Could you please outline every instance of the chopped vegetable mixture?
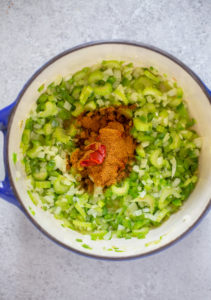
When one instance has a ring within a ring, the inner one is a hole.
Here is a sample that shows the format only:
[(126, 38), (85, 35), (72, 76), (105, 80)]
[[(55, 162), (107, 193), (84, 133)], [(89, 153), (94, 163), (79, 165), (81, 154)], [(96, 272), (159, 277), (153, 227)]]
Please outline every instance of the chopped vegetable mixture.
[(169, 80), (166, 75), (162, 75), (153, 67), (138, 67), (130, 63), (111, 60), (80, 70), (67, 79), (59, 78), (46, 87), (42, 85), (38, 90), (40, 95), (36, 103), (36, 109), (32, 111), (26, 122), (22, 137), (21, 147), (26, 174), (29, 180), (28, 194), (34, 204), (39, 206), (44, 210), (48, 210), (58, 219), (62, 221), (62, 225), (85, 234), (90, 234), (92, 239), (110, 239), (114, 236), (128, 239), (133, 237), (144, 238), (149, 230), (159, 225), (180, 208), (194, 188), (197, 181), (198, 159), (200, 154), (201, 140), (193, 128), (195, 121), (190, 117), (186, 103), (183, 98), (183, 91), (174, 80)]

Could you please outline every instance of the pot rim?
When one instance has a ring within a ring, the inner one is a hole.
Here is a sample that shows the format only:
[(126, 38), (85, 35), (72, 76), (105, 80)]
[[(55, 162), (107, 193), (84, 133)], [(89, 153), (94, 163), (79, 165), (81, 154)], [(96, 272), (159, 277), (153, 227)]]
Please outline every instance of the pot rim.
[(79, 250), (67, 245), (60, 241), (39, 225), (39, 223), (33, 218), (25, 207), (17, 191), (14, 183), (12, 177), (12, 175), (9, 163), (8, 150), (8, 146), (11, 126), (18, 104), (21, 100), (25, 92), (32, 82), (38, 77), (41, 72), (52, 64), (56, 61), (64, 56), (76, 51), (86, 48), (106, 44), (120, 44), (138, 47), (153, 51), (162, 55), (166, 57), (174, 62), (184, 69), (196, 82), (200, 87), (208, 99), (211, 104), (211, 96), (208, 91), (208, 90), (204, 84), (201, 80), (191, 69), (178, 59), (172, 55), (156, 47), (146, 44), (128, 40), (123, 40), (120, 39), (116, 40), (102, 40), (84, 43), (74, 47), (68, 49), (55, 56), (49, 60), (44, 64), (30, 77), (21, 90), (18, 95), (15, 101), (15, 105), (13, 109), (9, 119), (6, 141), (6, 166), (8, 171), (9, 177), (10, 182), (15, 195), (21, 206), (25, 214), (38, 230), (39, 230), (46, 236), (60, 246), (75, 253), (88, 257), (97, 259), (118, 261), (123, 260), (130, 260), (149, 256), (153, 254), (158, 253), (168, 248), (176, 243), (181, 240), (197, 226), (201, 221), (211, 207), (211, 198), (205, 208), (194, 223), (187, 230), (165, 245), (156, 249), (140, 254), (119, 257), (113, 256), (108, 257), (103, 255), (98, 255)]

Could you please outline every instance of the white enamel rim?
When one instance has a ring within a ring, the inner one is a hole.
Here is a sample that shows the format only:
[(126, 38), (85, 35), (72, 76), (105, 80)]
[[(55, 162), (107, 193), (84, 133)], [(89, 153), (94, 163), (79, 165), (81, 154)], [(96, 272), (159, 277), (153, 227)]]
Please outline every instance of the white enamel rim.
[(81, 248), (76, 244), (72, 246), (68, 245), (57, 238), (42, 226), (40, 224), (29, 212), (24, 203), (19, 191), (17, 191), (17, 185), (14, 179), (14, 170), (12, 166), (11, 159), (9, 155), (9, 145), (11, 129), (13, 125), (15, 115), (18, 105), (21, 101), (25, 93), (30, 86), (41, 73), (60, 59), (64, 57), (69, 54), (85, 49), (96, 46), (111, 45), (115, 47), (115, 45), (119, 45), (127, 47), (136, 47), (147, 50), (147, 51), (151, 51), (164, 57), (173, 62), (186, 72), (198, 86), (201, 90), (201, 91), (207, 99), (207, 100), (211, 102), (210, 96), (206, 88), (199, 78), (186, 66), (181, 62), (174, 57), (163, 51), (152, 46), (134, 42), (122, 41), (100, 41), (83, 44), (68, 50), (60, 54), (53, 58), (41, 67), (29, 80), (25, 85), (18, 96), (16, 100), (17, 101), (9, 120), (7, 138), (7, 151), (6, 157), (10, 180), (13, 190), (19, 202), (25, 213), (37, 228), (41, 231), (48, 237), (61, 246), (68, 249), (83, 255), (89, 256), (100, 259), (120, 260), (127, 259), (137, 258), (142, 257), (156, 253), (172, 245), (183, 237), (195, 227), (199, 222), (208, 210), (210, 206), (211, 202), (211, 195), (209, 192), (209, 198), (206, 204), (203, 209), (197, 217), (192, 223), (187, 221), (190, 225), (187, 224), (187, 229), (180, 233), (175, 233), (175, 238), (161, 245), (156, 246), (152, 247), (142, 253), (140, 253), (125, 255), (126, 253), (122, 252), (118, 253), (112, 253), (113, 255), (106, 253), (93, 253), (86, 249)]

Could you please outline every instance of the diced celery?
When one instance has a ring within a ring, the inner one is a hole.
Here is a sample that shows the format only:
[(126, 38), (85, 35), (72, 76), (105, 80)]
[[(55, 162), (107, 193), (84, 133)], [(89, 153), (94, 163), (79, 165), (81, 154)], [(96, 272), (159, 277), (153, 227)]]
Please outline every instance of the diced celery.
[(136, 148), (136, 151), (138, 155), (142, 158), (144, 158), (146, 155), (145, 151), (144, 150), (144, 149), (140, 143)]
[(28, 129), (24, 129), (22, 136), (21, 145), (22, 150), (25, 151), (27, 150), (29, 146), (30, 140), (31, 131)]
[(75, 136), (77, 133), (77, 127), (73, 124), (71, 124), (69, 128), (67, 130), (67, 135), (70, 135), (70, 137), (75, 137)]
[(141, 197), (136, 198), (134, 201), (138, 202), (140, 204), (142, 203), (147, 205), (148, 206), (149, 206), (151, 214), (152, 212), (153, 214), (155, 207), (155, 198), (153, 196), (149, 195), (145, 195), (145, 196), (141, 198)]
[(84, 108), (86, 111), (92, 111), (96, 109), (97, 107), (95, 102), (93, 101), (91, 101), (87, 103)]
[(165, 208), (160, 211), (157, 211), (155, 215), (156, 215), (156, 222), (160, 223), (166, 216), (169, 212), (169, 209)]
[(128, 104), (128, 100), (124, 92), (123, 88), (118, 87), (113, 93), (117, 96), (117, 98), (121, 101), (126, 105)]
[(132, 232), (132, 236), (136, 237), (140, 239), (144, 239), (149, 231), (149, 227), (144, 227), (138, 230), (133, 230)]
[(101, 71), (97, 70), (93, 72), (89, 75), (88, 80), (89, 83), (93, 83), (99, 81), (103, 79), (103, 73)]
[(30, 159), (28, 157), (24, 157), (23, 162), (25, 166), (25, 169), (26, 175), (30, 175), (31, 173)]
[(27, 192), (34, 205), (37, 206), (38, 202), (37, 198), (36, 198), (32, 192), (28, 190)]
[(93, 91), (92, 87), (88, 86), (85, 86), (82, 90), (80, 96), (80, 98), (79, 98), (82, 105), (84, 105), (87, 101), (87, 100), (92, 93)]
[(167, 198), (173, 194), (173, 189), (169, 187), (165, 187), (167, 188), (163, 188), (163, 190), (162, 190), (158, 205), (160, 210), (161, 209), (162, 209), (168, 205), (169, 201), (166, 201)]
[(162, 154), (161, 155), (161, 150), (159, 149), (157, 149), (153, 151), (152, 152), (150, 155), (150, 161), (152, 164), (154, 166), (159, 169), (162, 168), (164, 162)]
[(40, 151), (40, 143), (37, 141), (33, 141), (33, 147), (26, 152), (27, 156), (28, 156), (32, 159), (37, 157), (37, 156)]
[(119, 69), (121, 66), (121, 62), (120, 62), (116, 60), (104, 60), (102, 63), (103, 66), (107, 68), (114, 68)]
[(167, 110), (164, 109), (160, 112), (159, 117), (161, 121), (161, 123), (164, 127), (168, 126), (168, 121), (169, 123), (168, 117), (169, 115)]
[(41, 170), (37, 170), (32, 173), (32, 177), (33, 176), (35, 180), (43, 181), (47, 178), (48, 174), (46, 170), (47, 169), (39, 169)]
[(56, 140), (60, 142), (65, 144), (69, 142), (70, 138), (67, 133), (66, 133), (64, 129), (57, 127), (54, 132), (53, 135), (54, 138), (56, 138)]
[(35, 187), (38, 188), (47, 189), (51, 187), (51, 182), (49, 181), (36, 181), (35, 183)]
[(44, 83), (38, 88), (38, 92), (41, 92), (44, 88), (45, 87)]
[(146, 70), (144, 72), (145, 76), (152, 80), (152, 81), (156, 81), (154, 82), (158, 83), (160, 82), (160, 78), (151, 73), (150, 71)]
[(66, 179), (62, 176), (59, 176), (53, 183), (53, 187), (54, 189), (57, 194), (63, 194), (67, 192), (68, 192), (68, 191), (70, 188), (70, 186), (63, 183), (64, 179)]
[(182, 103), (182, 98), (175, 98), (171, 100), (170, 99), (169, 105), (172, 107), (176, 107)]
[(89, 68), (85, 68), (83, 69), (82, 70), (75, 73), (72, 78), (74, 82), (75, 81), (76, 82), (81, 80), (84, 79), (84, 76), (85, 78), (89, 70)]
[(45, 135), (49, 135), (52, 134), (53, 130), (51, 123), (46, 123), (44, 126), (43, 130), (44, 130)]
[(98, 240), (96, 239), (102, 240), (103, 238), (107, 233), (107, 231), (96, 231), (98, 232), (93, 232), (91, 235), (91, 239), (94, 240)]
[(156, 112), (156, 108), (154, 104), (152, 103), (146, 103), (143, 107), (143, 111), (145, 111), (147, 113), (151, 112), (152, 113)]
[(177, 88), (177, 96), (178, 98), (182, 98), (183, 96), (183, 92), (182, 88)]
[(44, 94), (41, 94), (37, 100), (37, 104), (41, 104), (46, 102), (48, 98), (48, 94), (46, 93), (42, 93)]
[(150, 123), (146, 123), (141, 121), (140, 118), (135, 118), (133, 119), (134, 127), (135, 127), (137, 131), (141, 131), (145, 132), (146, 131), (150, 131), (152, 128), (152, 124)]
[(153, 84), (153, 82), (148, 78), (144, 76), (143, 76), (139, 77), (139, 78), (135, 80), (133, 85), (135, 90), (139, 91), (140, 90), (144, 90), (144, 88), (149, 87), (151, 87)]
[(76, 103), (75, 106), (76, 106), (74, 111), (72, 113), (73, 116), (76, 117), (77, 117), (83, 112), (84, 108), (80, 103)]
[(112, 185), (112, 190), (113, 194), (118, 195), (116, 196), (121, 196), (126, 195), (129, 189), (129, 185), (128, 181), (125, 181), (122, 186), (119, 187), (115, 185)]
[(86, 220), (86, 214), (83, 208), (84, 207), (82, 207), (77, 203), (76, 202), (75, 207), (79, 213), (80, 213), (84, 220), (85, 218)]
[(173, 140), (171, 144), (170, 143), (169, 147), (171, 150), (175, 150), (179, 148), (181, 143), (180, 137), (179, 136), (176, 132), (172, 132), (171, 135), (171, 136)]
[(55, 103), (51, 102), (47, 102), (45, 103), (45, 107), (44, 111), (42, 111), (39, 113), (40, 117), (46, 118), (47, 117), (54, 116), (58, 113), (58, 109)]
[(73, 89), (72, 96), (73, 98), (77, 100), (78, 100), (81, 92), (81, 88), (80, 87), (76, 87)]
[(73, 225), (74, 223), (75, 227), (85, 231), (91, 231), (92, 229), (92, 224), (88, 222), (85, 222), (77, 220), (73, 220)]
[(109, 83), (107, 83), (103, 86), (98, 86), (94, 87), (94, 93), (97, 95), (101, 96), (105, 96), (111, 94), (112, 90), (112, 85)]
[(165, 92), (167, 92), (172, 88), (168, 81), (163, 81), (159, 83), (159, 90), (164, 93)]
[(158, 89), (151, 87), (146, 87), (143, 92), (144, 97), (145, 96), (147, 95), (151, 95), (157, 97), (163, 96), (162, 95), (162, 94)]

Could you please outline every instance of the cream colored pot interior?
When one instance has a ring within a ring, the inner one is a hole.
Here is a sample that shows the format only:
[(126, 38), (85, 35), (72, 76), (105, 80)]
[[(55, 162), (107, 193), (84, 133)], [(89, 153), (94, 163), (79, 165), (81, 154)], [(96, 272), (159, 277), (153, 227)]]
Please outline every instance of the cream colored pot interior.
[[(153, 251), (166, 245), (173, 241), (183, 234), (188, 228), (192, 226), (203, 212), (209, 203), (211, 196), (211, 128), (210, 124), (211, 118), (211, 107), (207, 97), (201, 88), (191, 76), (179, 65), (165, 56), (154, 51), (144, 48), (132, 45), (118, 44), (100, 44), (84, 48), (65, 55), (57, 60), (42, 71), (27, 88), (20, 101), (14, 114), (9, 135), (8, 148), (9, 164), (15, 188), (24, 207), (30, 213), (29, 206), (36, 214), (31, 216), (39, 225), (43, 229), (55, 239), (67, 246), (85, 253), (106, 257), (127, 257), (139, 255)], [(200, 173), (199, 180), (195, 189), (180, 211), (170, 217), (168, 221), (158, 228), (153, 230), (147, 235), (146, 239), (140, 240), (135, 238), (130, 240), (118, 239), (114, 239), (107, 241), (92, 241), (89, 236), (84, 236), (67, 228), (63, 228), (60, 222), (47, 212), (38, 207), (34, 206), (28, 196), (26, 189), (26, 177), (21, 163), (20, 162), (21, 157), (19, 146), (23, 129), (21, 122), (25, 122), (30, 110), (38, 97), (37, 89), (43, 82), (47, 85), (54, 80), (59, 75), (66, 76), (86, 66), (89, 66), (102, 61), (104, 59), (114, 59), (128, 61), (140, 66), (154, 66), (162, 73), (167, 73), (169, 78), (174, 77), (183, 88), (185, 97), (189, 107), (190, 112), (197, 121), (197, 129), (199, 133), (203, 138), (203, 143), (200, 160)], [(19, 161), (15, 166), (12, 160), (12, 155), (14, 152), (18, 153)], [(124, 252), (107, 251), (112, 247), (116, 247)], [(92, 249), (84, 249), (81, 244), (88, 244)], [(77, 238), (83, 239), (83, 243), (76, 242)]]

